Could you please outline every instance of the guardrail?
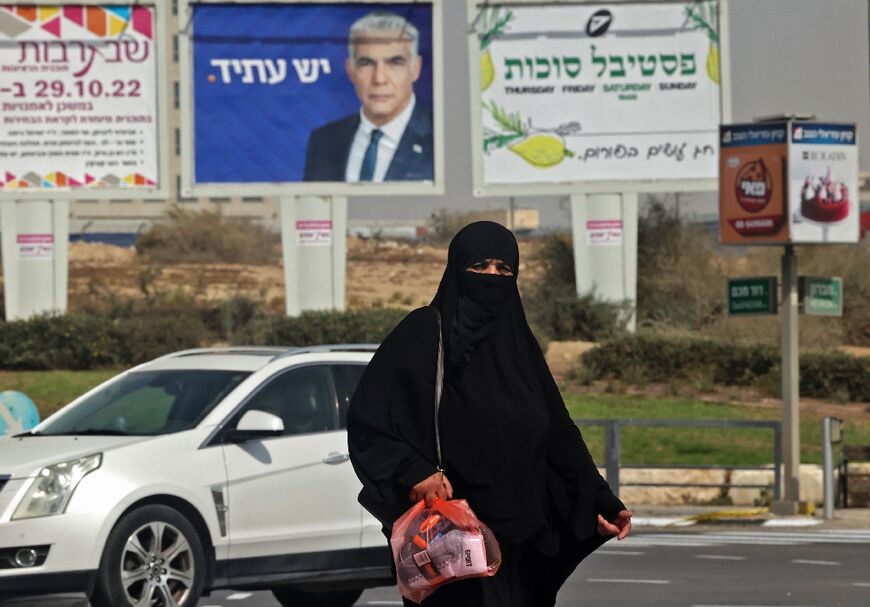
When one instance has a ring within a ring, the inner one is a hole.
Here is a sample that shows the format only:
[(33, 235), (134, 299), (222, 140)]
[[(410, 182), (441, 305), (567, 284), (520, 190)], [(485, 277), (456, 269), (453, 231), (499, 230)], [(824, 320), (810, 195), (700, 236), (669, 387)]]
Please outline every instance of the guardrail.
[[(605, 467), (607, 481), (615, 495), (619, 496), (620, 486), (649, 487), (721, 487), (773, 489), (775, 502), (781, 499), (781, 461), (782, 429), (779, 421), (705, 420), (633, 419), (573, 419), (579, 427), (600, 426), (605, 427)], [(670, 427), (733, 428), (765, 428), (773, 431), (773, 466), (696, 465), (621, 465), (621, 438), (620, 431), (622, 427)], [(632, 469), (719, 469), (742, 470), (772, 470), (774, 474), (774, 487), (764, 484), (698, 483), (648, 483), (644, 482), (620, 483), (620, 472), (621, 468)]]

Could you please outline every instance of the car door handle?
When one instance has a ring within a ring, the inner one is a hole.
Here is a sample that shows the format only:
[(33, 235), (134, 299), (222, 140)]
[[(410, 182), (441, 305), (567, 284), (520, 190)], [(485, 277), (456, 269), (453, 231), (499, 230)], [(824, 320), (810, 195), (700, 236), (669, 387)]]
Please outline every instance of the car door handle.
[(330, 452), (327, 457), (323, 459), (323, 462), (327, 464), (334, 465), (343, 463), (349, 460), (350, 458), (348, 453)]

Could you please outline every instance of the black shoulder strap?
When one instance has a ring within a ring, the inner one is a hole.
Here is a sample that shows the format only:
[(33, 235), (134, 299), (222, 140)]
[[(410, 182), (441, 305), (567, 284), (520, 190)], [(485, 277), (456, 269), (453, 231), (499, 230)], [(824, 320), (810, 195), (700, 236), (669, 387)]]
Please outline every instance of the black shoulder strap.
[(434, 418), (435, 436), (437, 455), (437, 468), (440, 472), (444, 473), (440, 440), (439, 417), (440, 403), (443, 390), (444, 364), (443, 341), (441, 322), (441, 315), (437, 308), (430, 306), (435, 314), (437, 322), (438, 340), (435, 393), (434, 412)]

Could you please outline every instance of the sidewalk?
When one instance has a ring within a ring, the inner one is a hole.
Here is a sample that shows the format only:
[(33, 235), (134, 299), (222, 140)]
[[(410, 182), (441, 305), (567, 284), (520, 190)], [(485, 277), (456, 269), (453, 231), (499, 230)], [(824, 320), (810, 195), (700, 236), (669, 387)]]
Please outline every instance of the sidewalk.
[(646, 530), (656, 528), (686, 528), (728, 526), (762, 526), (768, 528), (859, 529), (870, 529), (870, 508), (851, 508), (834, 510), (834, 519), (824, 520), (822, 508), (817, 509), (814, 516), (777, 516), (770, 514), (766, 508), (744, 507), (689, 506), (638, 506), (633, 511), (633, 527), (638, 530)]

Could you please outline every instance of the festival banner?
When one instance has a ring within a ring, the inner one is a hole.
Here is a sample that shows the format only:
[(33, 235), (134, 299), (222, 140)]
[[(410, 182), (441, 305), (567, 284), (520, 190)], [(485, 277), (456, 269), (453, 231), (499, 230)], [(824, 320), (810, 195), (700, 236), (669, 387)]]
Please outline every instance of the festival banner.
[[(228, 4), (191, 3), (193, 116), (193, 186), (361, 181), (382, 182), (399, 181), (430, 182), (434, 181), (433, 104), (433, 5), (429, 2), (334, 2), (325, 3), (250, 3)], [(367, 177), (361, 163), (369, 140), (363, 118), (383, 119), (384, 142), (376, 143), (378, 159), (387, 153), (392, 161), (378, 164)], [(376, 23), (360, 26), (370, 29), (385, 21), (390, 28), (367, 33), (367, 52), (354, 63), (349, 60), (357, 47), (350, 44), (350, 28), (368, 17)], [(379, 76), (373, 89), (367, 71), (375, 65), (382, 71), (389, 65), (390, 76)], [(416, 55), (406, 53), (411, 30), (416, 33)], [(382, 56), (391, 47), (390, 57)]]
[(605, 4), (479, 6), (475, 25), (479, 40), (481, 92), (482, 134), (484, 184), (558, 183), (601, 181), (715, 179), (717, 175), (717, 137), (720, 113), (718, 1)]
[(790, 129), (789, 169), (790, 231), (791, 241), (795, 243), (858, 243), (860, 218), (858, 182), (858, 145), (855, 125), (793, 122)]
[(0, 185), (0, 192), (61, 191), (110, 188), (138, 190), (158, 188), (158, 133), (155, 32), (155, 12), (153, 7), (137, 5), (0, 5)]

